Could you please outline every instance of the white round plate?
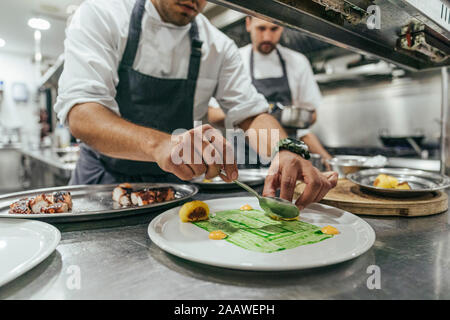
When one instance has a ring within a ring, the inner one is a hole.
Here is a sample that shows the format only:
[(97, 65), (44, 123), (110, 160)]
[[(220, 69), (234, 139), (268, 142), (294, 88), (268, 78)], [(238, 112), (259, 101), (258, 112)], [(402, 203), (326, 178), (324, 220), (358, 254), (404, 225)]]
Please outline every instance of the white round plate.
[(54, 251), (58, 244), (61, 236), (59, 230), (49, 224), (37, 221), (17, 219), (0, 219), (0, 286), (1, 286), (13, 280), (23, 274), (37, 265), (50, 255)]
[[(334, 264), (355, 258), (369, 250), (375, 241), (375, 233), (369, 224), (360, 218), (348, 212), (332, 207), (320, 204), (312, 204), (301, 212), (301, 220), (322, 227), (330, 224), (339, 230), (340, 234), (317, 243), (271, 253), (263, 253), (247, 250), (232, 244), (224, 240), (209, 240), (208, 232), (190, 223), (181, 222), (178, 215), (179, 207), (171, 209), (161, 214), (151, 221), (148, 228), (148, 234), (152, 241), (163, 250), (181, 258), (205, 264), (233, 269), (267, 271), (295, 270), (318, 267)], [(261, 209), (255, 197), (237, 197), (235, 198), (225, 198), (205, 201), (209, 206), (211, 212), (233, 209), (237, 209), (244, 204), (249, 204), (256, 209)]]

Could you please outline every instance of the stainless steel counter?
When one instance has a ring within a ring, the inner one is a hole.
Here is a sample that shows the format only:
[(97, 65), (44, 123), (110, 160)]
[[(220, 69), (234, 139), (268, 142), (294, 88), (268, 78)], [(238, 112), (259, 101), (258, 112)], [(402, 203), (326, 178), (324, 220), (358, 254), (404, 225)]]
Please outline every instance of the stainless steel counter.
[(26, 148), (22, 148), (21, 151), (24, 156), (27, 156), (39, 161), (48, 166), (49, 170), (53, 170), (56, 173), (61, 175), (70, 177), (71, 172), (75, 169), (75, 162), (69, 162), (67, 163), (62, 160), (53, 149), (49, 148), (30, 149)]
[[(356, 259), (333, 266), (296, 272), (252, 272), (223, 269), (190, 262), (166, 253), (151, 242), (147, 234), (148, 224), (156, 214), (146, 214), (126, 218), (93, 222), (62, 224), (56, 226), (62, 231), (62, 240), (54, 253), (37, 267), (0, 289), (0, 299), (450, 299), (450, 237), (449, 214), (445, 213), (421, 218), (389, 218), (363, 217), (376, 231), (376, 241), (372, 249)], [(367, 281), (372, 274), (367, 272), (367, 268), (372, 265), (379, 266), (381, 273), (381, 289), (368, 290)], [(223, 192), (209, 193), (201, 192), (193, 198), (200, 200), (223, 197), (246, 196), (245, 192)], [(80, 290), (73, 286), (73, 276), (80, 274)]]
[(75, 168), (78, 157), (78, 147), (67, 148), (63, 149), (43, 148), (38, 148), (34, 149), (23, 146), (20, 150), (23, 159), (22, 163), (23, 167), (23, 179), (27, 189), (35, 189), (54, 186), (62, 186), (66, 185), (70, 179), (72, 172)]
[(0, 144), (0, 193), (6, 193), (15, 192), (22, 189), (23, 187), (21, 179), (22, 174), (21, 165), (20, 144)]

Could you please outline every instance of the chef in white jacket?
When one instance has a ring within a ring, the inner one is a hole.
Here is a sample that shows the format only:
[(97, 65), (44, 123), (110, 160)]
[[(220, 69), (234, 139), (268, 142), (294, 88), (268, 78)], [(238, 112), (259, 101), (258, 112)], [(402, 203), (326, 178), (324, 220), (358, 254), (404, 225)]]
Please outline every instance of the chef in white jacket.
[[(229, 160), (230, 145), (220, 134), (211, 139), (211, 126), (203, 125), (193, 128), (194, 121), (206, 117), (209, 99), (214, 96), (226, 112), (226, 127), (239, 127), (245, 130), (254, 129), (259, 133), (252, 143), (257, 147), (266, 144), (269, 157), (274, 144), (270, 137), (271, 130), (278, 130), (280, 139), (286, 138), (286, 133), (275, 119), (266, 113), (268, 106), (263, 96), (257, 93), (242, 63), (238, 50), (233, 41), (216, 29), (201, 13), (207, 0), (86, 0), (77, 11), (68, 28), (65, 44), (65, 66), (59, 82), (59, 91), (55, 109), (60, 121), (68, 125), (73, 135), (82, 141), (80, 158), (70, 184), (99, 184), (125, 182), (149, 182), (189, 180), (204, 173), (209, 178), (219, 175), (221, 168), (226, 172), (220, 176), (227, 182), (238, 177), (237, 164)], [(273, 196), (279, 188), (281, 198), (292, 200), (296, 179), (305, 181), (308, 187), (296, 203), (299, 209), (312, 202), (319, 201), (338, 181), (335, 173), (322, 174), (300, 155), (281, 148), (273, 157), (270, 173), (265, 182), (264, 194)], [(217, 157), (213, 157), (204, 150), (216, 150)], [(185, 133), (170, 134), (181, 128), (187, 129)], [(197, 135), (202, 138), (200, 146), (194, 143)], [(189, 157), (184, 154), (185, 150), (193, 151)], [(177, 157), (183, 149), (181, 163)], [(200, 162), (194, 160), (196, 155), (200, 155)], [(270, 129), (263, 132), (259, 128)]]
[[(303, 54), (280, 45), (279, 43), (284, 27), (257, 18), (248, 16), (246, 20), (246, 28), (251, 38), (251, 43), (239, 49), (245, 69), (252, 78), (252, 82), (260, 93), (271, 103), (269, 112), (280, 121), (281, 110), (275, 106), (277, 102), (287, 106), (291, 105), (304, 106), (315, 109), (320, 105), (322, 97), (318, 86), (315, 80), (309, 61)], [(324, 160), (332, 158), (330, 154), (325, 150), (316, 136), (307, 128), (289, 132), (295, 135), (307, 144), (311, 152), (320, 154)], [(213, 98), (210, 103), (209, 118), (213, 124), (220, 123), (224, 116)], [(316, 110), (312, 118), (316, 120)]]

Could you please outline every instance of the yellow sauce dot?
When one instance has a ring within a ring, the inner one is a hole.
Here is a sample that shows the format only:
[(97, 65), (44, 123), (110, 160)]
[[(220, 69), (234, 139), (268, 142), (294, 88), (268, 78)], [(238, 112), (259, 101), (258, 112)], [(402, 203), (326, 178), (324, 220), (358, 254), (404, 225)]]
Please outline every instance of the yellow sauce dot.
[(326, 226), (321, 229), (321, 231), (322, 233), (331, 235), (335, 235), (341, 233), (334, 227), (330, 226)]
[(209, 179), (203, 179), (203, 182), (206, 183), (210, 183), (213, 181)]
[(242, 206), (241, 205), (240, 210), (246, 211), (251, 210), (253, 210), (253, 209), (250, 205), (246, 204)]
[(209, 237), (210, 239), (215, 240), (221, 240), (226, 238), (228, 236), (225, 233), (220, 230), (218, 230), (210, 232)]

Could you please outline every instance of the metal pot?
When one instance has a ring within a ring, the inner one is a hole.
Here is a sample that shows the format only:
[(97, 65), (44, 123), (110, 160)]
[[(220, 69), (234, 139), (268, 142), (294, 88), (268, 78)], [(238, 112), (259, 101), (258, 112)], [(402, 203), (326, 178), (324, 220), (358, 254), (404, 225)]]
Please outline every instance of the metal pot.
[(277, 107), (281, 109), (281, 124), (286, 127), (296, 128), (303, 129), (310, 127), (314, 121), (314, 117), (313, 117), (315, 109), (312, 105), (308, 104), (304, 104), (299, 106), (284, 106), (280, 103), (276, 103)]

